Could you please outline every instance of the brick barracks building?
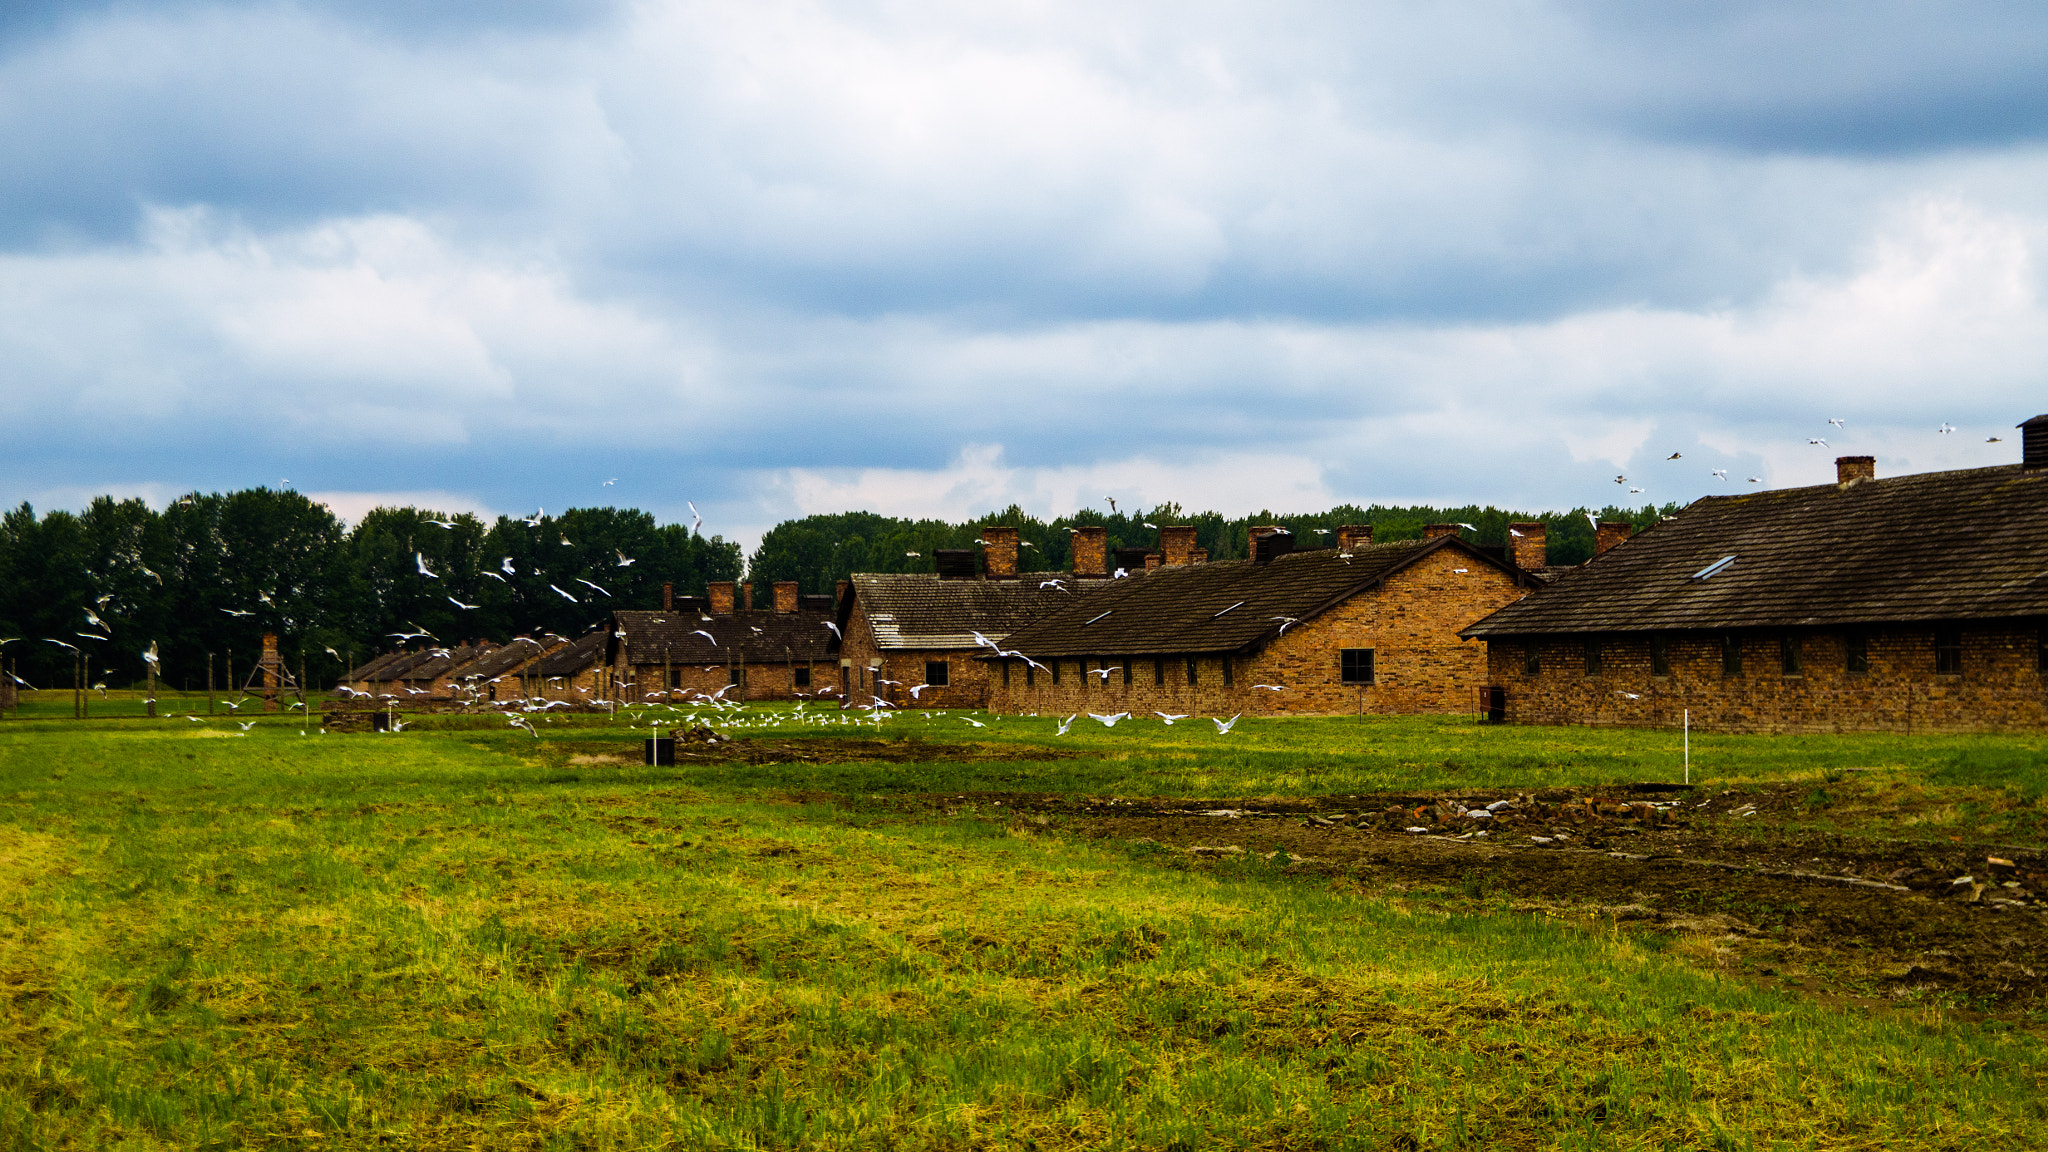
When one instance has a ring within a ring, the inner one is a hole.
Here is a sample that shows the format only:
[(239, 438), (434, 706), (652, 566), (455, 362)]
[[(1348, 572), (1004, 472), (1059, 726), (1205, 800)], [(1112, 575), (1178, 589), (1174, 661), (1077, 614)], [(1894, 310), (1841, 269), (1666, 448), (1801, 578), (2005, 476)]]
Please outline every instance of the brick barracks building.
[[(1460, 540), (1454, 525), (1432, 525), (1424, 539), (1374, 544), (1370, 526), (1340, 528), (1337, 548), (1293, 552), (1290, 534), (1276, 528), (1254, 529), (1251, 560), (1206, 563), (1176, 554), (1129, 578), (1111, 581), (1013, 633), (1005, 646), (1031, 659), (991, 655), (991, 709), (1026, 713), (1319, 714), (1472, 712), (1486, 676), (1485, 651), (1460, 637), (1460, 629), (1527, 594), (1543, 578)], [(1541, 535), (1525, 545), (1532, 564), (1540, 563)]]
[(674, 598), (671, 588), (664, 588), (665, 608), (659, 611), (619, 611), (614, 614), (603, 659), (606, 689), (621, 701), (683, 700), (697, 694), (723, 693), (726, 700), (786, 700), (839, 692), (838, 659), (831, 650), (832, 597), (800, 595), (796, 582), (775, 583), (771, 608), (759, 611), (752, 606), (751, 585), (719, 580), (707, 585), (707, 598)]
[(1537, 596), (1506, 606), (1463, 632), (1485, 642), (1497, 716), (1509, 722), (1677, 726), (1688, 711), (1692, 725), (1725, 732), (1986, 731), (2048, 728), (2048, 538), (2048, 415), (2026, 421), (2022, 464), (1877, 479), (1871, 457), (1840, 457), (1835, 484), (1703, 499), (1624, 543), (1609, 543), (1592, 560)]
[[(853, 705), (880, 699), (898, 707), (973, 708), (990, 707), (990, 665), (976, 658), (989, 651), (975, 639), (975, 632), (999, 644), (1016, 629), (1110, 582), (1105, 528), (1088, 526), (1074, 531), (1072, 572), (1018, 572), (1018, 531), (1012, 526), (986, 526), (982, 533), (983, 563), (977, 568), (974, 549), (940, 550), (935, 556), (936, 573), (856, 574), (843, 587), (837, 615), (844, 639), (833, 646)], [(1144, 550), (1119, 550), (1118, 564), (1145, 564)]]

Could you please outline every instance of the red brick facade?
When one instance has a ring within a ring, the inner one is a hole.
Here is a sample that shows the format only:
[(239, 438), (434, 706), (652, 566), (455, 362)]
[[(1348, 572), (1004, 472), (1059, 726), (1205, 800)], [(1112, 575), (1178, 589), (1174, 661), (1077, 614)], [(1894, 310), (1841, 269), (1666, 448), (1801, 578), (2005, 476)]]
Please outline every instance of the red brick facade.
[[(875, 697), (901, 708), (953, 708), (976, 709), (988, 706), (991, 670), (987, 663), (975, 658), (987, 649), (958, 650), (938, 649), (883, 650), (879, 645), (863, 599), (855, 596), (840, 653), (847, 701), (862, 706)], [(913, 698), (910, 688), (927, 684), (928, 663), (943, 663), (947, 670), (947, 685), (922, 688)]]
[[(1387, 579), (1288, 629), (1258, 650), (1230, 657), (1226, 684), (1225, 656), (1197, 656), (1191, 685), (1186, 656), (1124, 658), (1114, 655), (1060, 661), (1059, 679), (1010, 660), (1007, 685), (1000, 664), (993, 669), (988, 706), (997, 711), (1048, 714), (1128, 711), (1203, 715), (1262, 714), (1392, 714), (1473, 712), (1487, 675), (1486, 651), (1479, 643), (1460, 639), (1458, 631), (1525, 594), (1513, 575), (1453, 550), (1441, 550), (1391, 574)], [(1341, 652), (1346, 649), (1370, 649), (1373, 654), (1373, 684), (1343, 683)], [(1118, 668), (1106, 678), (1083, 673), (1086, 669)]]
[[(1723, 634), (1675, 633), (1663, 637), (1660, 669), (1649, 634), (1611, 634), (1594, 637), (1598, 658), (1589, 672), (1586, 636), (1510, 638), (1489, 640), (1488, 682), (1505, 690), (1506, 720), (1518, 723), (1678, 727), (1686, 711), (1696, 729), (1735, 732), (1968, 732), (2048, 728), (2048, 676), (2042, 672), (2042, 630), (2034, 621), (1965, 623), (1943, 637), (1948, 650), (1937, 653), (1937, 629), (1926, 625), (1875, 626), (1861, 630), (1793, 630)], [(1866, 670), (1851, 671), (1851, 646), (1860, 635)], [(1732, 637), (1739, 653), (1739, 670), (1727, 663), (1723, 640)], [(1796, 642), (1795, 663), (1788, 665), (1787, 640)], [(1532, 642), (1538, 667), (1529, 669)]]

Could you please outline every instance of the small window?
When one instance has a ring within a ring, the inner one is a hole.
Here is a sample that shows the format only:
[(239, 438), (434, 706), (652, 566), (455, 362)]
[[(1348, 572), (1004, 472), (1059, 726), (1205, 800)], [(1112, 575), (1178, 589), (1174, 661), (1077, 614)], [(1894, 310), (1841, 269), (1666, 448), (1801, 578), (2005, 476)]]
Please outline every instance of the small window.
[(811, 669), (807, 667), (801, 667), (793, 669), (793, 686), (799, 688), (807, 688), (811, 686)]
[(1340, 649), (1340, 677), (1342, 683), (1368, 685), (1375, 683), (1375, 650), (1370, 648)]
[(1222, 680), (1225, 687), (1233, 686), (1233, 663), (1228, 656), (1223, 656), (1220, 661), (1222, 669)]
[(671, 689), (680, 689), (682, 686), (682, 669), (670, 669), (668, 673), (668, 687)]
[(1661, 634), (1652, 634), (1649, 638), (1649, 646), (1652, 674), (1656, 676), (1668, 676), (1670, 672), (1669, 648), (1667, 638)]
[(1780, 636), (1781, 673), (1786, 676), (1803, 676), (1802, 643), (1800, 636), (1793, 634), (1785, 634)]
[(1006, 688), (1010, 687), (1011, 679), (1011, 663), (1006, 660), (1001, 663), (1002, 675), (1002, 686)]
[[(1165, 670), (1166, 662), (1163, 657), (1155, 657), (1153, 661), (1154, 685), (1163, 687), (1166, 682), (1166, 675)], [(2044, 647), (2044, 652), (2048, 652), (2048, 647)]]
[(1863, 674), (1869, 672), (1868, 635), (1860, 631), (1852, 631), (1844, 635), (1845, 669), (1850, 674)]
[(744, 682), (744, 667), (739, 665), (734, 665), (729, 668), (729, 683), (735, 686), (743, 686)]
[(1134, 661), (1130, 658), (1126, 657), (1121, 663), (1122, 667), (1122, 676), (1123, 684), (1128, 688), (1133, 682), (1133, 673), (1132, 666)]
[(1062, 661), (1055, 659), (1049, 662), (1049, 668), (1052, 682), (1055, 686), (1061, 683), (1061, 669)]
[(1187, 683), (1191, 686), (1196, 685), (1198, 681), (1198, 667), (1196, 658), (1189, 656), (1186, 660), (1186, 667)]
[(1525, 640), (1524, 663), (1524, 671), (1526, 675), (1535, 676), (1541, 673), (1541, 642), (1536, 639)]
[(1739, 637), (1733, 634), (1725, 634), (1722, 638), (1722, 664), (1724, 677), (1740, 677), (1743, 673), (1742, 651)]
[(944, 661), (931, 661), (925, 663), (925, 683), (935, 687), (943, 687), (949, 684), (949, 664)]
[(1025, 687), (1030, 688), (1035, 686), (1035, 674), (1036, 668), (1032, 665), (1027, 663), (1025, 667)]
[(1960, 627), (1938, 625), (1934, 631), (1936, 674), (1960, 674), (1962, 670), (1962, 636)]
[(1587, 637), (1584, 641), (1585, 675), (1590, 676), (1597, 676), (1601, 674), (1602, 659), (1603, 655), (1601, 642), (1598, 637)]

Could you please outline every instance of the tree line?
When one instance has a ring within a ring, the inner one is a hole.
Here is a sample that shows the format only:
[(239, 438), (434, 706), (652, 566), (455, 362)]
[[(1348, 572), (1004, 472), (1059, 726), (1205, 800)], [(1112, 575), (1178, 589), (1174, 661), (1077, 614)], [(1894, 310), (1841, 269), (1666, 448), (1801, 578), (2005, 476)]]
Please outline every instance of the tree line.
[(171, 688), (204, 688), (210, 658), (216, 685), (239, 687), (248, 679), (266, 632), (277, 633), (285, 663), (295, 676), (303, 664), (313, 684), (333, 684), (346, 668), (401, 643), (392, 633), (424, 633), (444, 644), (519, 634), (581, 636), (617, 607), (657, 607), (663, 582), (698, 590), (708, 580), (737, 579), (743, 567), (740, 547), (632, 509), (587, 508), (528, 519), (476, 517), (408, 507), (375, 509), (352, 527), (300, 493), (259, 488), (222, 494), (192, 493), (157, 511), (141, 500), (96, 499), (81, 513), (54, 510), (39, 516), (25, 503), (0, 517), (0, 639), (15, 638), (0, 648), (24, 680), (40, 688), (71, 687), (75, 646), (87, 659), (87, 684), (129, 685), (145, 676), (143, 653), (155, 643), (161, 678)]
[(75, 648), (87, 657), (87, 684), (129, 685), (144, 677), (143, 653), (156, 644), (160, 679), (173, 688), (203, 688), (210, 659), (216, 685), (238, 689), (248, 678), (266, 632), (277, 633), (285, 663), (317, 684), (333, 684), (345, 669), (404, 642), (394, 634), (425, 633), (413, 643), (505, 640), (518, 634), (581, 636), (618, 608), (654, 608), (667, 582), (681, 595), (700, 595), (710, 580), (795, 581), (806, 594), (828, 593), (853, 572), (930, 572), (939, 548), (977, 548), (983, 526), (1017, 527), (1024, 571), (1064, 571), (1071, 567), (1070, 529), (1104, 526), (1110, 548), (1158, 548), (1160, 526), (1188, 524), (1212, 560), (1244, 559), (1253, 527), (1272, 524), (1291, 530), (1298, 548), (1325, 547), (1341, 524), (1372, 524), (1380, 542), (1419, 537), (1428, 523), (1466, 523), (1465, 538), (1482, 547), (1504, 546), (1513, 520), (1546, 522), (1550, 563), (1575, 564), (1593, 553), (1592, 517), (1646, 527), (1679, 506), (1526, 513), (1487, 507), (1343, 505), (1320, 512), (1229, 517), (1165, 504), (1135, 512), (1085, 510), (1051, 520), (1035, 519), (1016, 506), (963, 522), (901, 519), (867, 512), (815, 515), (779, 523), (747, 558), (738, 545), (629, 508), (582, 508), (552, 516), (480, 518), (409, 507), (374, 509), (352, 527), (298, 492), (258, 488), (182, 497), (160, 511), (137, 499), (96, 498), (83, 512), (36, 512), (26, 503), (0, 516), (0, 640), (0, 655), (37, 688), (69, 688)]

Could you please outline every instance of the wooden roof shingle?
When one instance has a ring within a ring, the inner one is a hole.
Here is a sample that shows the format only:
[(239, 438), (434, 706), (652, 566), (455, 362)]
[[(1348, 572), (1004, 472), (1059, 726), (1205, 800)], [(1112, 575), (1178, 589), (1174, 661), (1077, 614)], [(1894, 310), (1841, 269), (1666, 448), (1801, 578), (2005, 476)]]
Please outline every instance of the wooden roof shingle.
[(718, 614), (702, 611), (617, 610), (607, 634), (613, 637), (606, 658), (613, 661), (623, 644), (628, 665), (691, 664), (723, 664), (735, 658), (750, 663), (773, 663), (829, 659), (832, 633), (824, 626), (831, 614), (811, 609), (787, 613), (762, 610)]
[[(2048, 519), (2048, 469), (2028, 470), (2011, 465), (1705, 498), (1601, 555), (1539, 594), (1510, 605), (1463, 630), (1468, 637), (1635, 631), (1807, 627), (2048, 615), (2048, 544), (2039, 527)], [(1708, 576), (1698, 574), (1731, 556), (1728, 563)]]
[(879, 648), (886, 650), (971, 650), (979, 646), (974, 631), (999, 642), (1019, 628), (1112, 582), (1105, 579), (1079, 579), (1065, 573), (1028, 573), (1016, 579), (992, 580), (941, 579), (931, 573), (893, 574), (861, 573), (851, 577), (856, 597), (864, 609)]

